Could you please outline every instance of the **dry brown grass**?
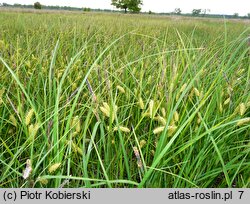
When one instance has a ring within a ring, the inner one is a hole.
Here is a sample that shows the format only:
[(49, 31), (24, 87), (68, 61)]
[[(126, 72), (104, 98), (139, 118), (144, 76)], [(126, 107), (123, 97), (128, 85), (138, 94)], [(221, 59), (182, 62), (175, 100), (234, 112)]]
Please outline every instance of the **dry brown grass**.
[(33, 9), (21, 8), (8, 8), (0, 7), (0, 12), (12, 12), (29, 13), (52, 13), (65, 14), (70, 13), (68, 14), (74, 13), (78, 14), (80, 13), (84, 13), (80, 11), (75, 11), (63, 10), (41, 9), (42, 10), (37, 9)]

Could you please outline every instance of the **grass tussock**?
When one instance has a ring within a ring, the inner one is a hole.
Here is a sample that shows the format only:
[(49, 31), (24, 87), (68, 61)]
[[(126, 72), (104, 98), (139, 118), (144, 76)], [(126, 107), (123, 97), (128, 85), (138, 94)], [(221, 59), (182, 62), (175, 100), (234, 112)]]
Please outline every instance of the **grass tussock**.
[(215, 21), (185, 18), (171, 19), (145, 16), (96, 14), (90, 13), (83, 15), (71, 13), (67, 14), (45, 13), (38, 14), (1, 12), (0, 17), (0, 163), (0, 187), (180, 187), (250, 187), (250, 118), (250, 78), (249, 47), (246, 40), (250, 32), (248, 23)]

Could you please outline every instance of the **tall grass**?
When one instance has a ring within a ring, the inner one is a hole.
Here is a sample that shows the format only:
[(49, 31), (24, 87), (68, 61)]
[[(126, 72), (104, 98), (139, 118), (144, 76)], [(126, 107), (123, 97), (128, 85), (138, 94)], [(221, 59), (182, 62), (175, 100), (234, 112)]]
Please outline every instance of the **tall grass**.
[(250, 149), (250, 76), (249, 49), (246, 38), (249, 34), (249, 22), (227, 22), (212, 20), (194, 20), (190, 18), (176, 19), (134, 15), (104, 14), (56, 14), (4, 13), (0, 13), (0, 72), (0, 164), (0, 187), (250, 187), (249, 153)]

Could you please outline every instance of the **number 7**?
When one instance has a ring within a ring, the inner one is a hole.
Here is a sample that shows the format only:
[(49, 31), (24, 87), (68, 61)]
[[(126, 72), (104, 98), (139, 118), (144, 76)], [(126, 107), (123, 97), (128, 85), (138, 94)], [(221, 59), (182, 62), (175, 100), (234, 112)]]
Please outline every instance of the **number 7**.
[(245, 191), (237, 191), (241, 194), (240, 195), (239, 199), (241, 199), (244, 192)]

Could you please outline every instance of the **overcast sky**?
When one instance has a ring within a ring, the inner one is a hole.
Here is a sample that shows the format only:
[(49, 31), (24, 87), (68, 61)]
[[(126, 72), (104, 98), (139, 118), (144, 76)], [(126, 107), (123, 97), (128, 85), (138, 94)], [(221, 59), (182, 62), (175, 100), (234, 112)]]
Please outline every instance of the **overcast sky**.
[[(241, 15), (245, 15), (250, 12), (250, 0), (143, 0), (142, 11), (148, 11), (150, 10), (154, 12), (170, 12), (177, 8), (181, 8), (183, 13), (191, 13), (192, 9), (197, 8), (206, 9), (210, 9), (212, 14), (231, 14), (238, 13)], [(36, 1), (38, 1), (42, 4), (47, 5), (58, 5), (62, 6), (83, 7), (97, 8), (106, 9), (113, 9), (114, 7), (110, 5), (111, 0), (0, 0), (0, 2), (3, 2), (11, 4), (17, 3), (24, 4), (32, 4)]]

